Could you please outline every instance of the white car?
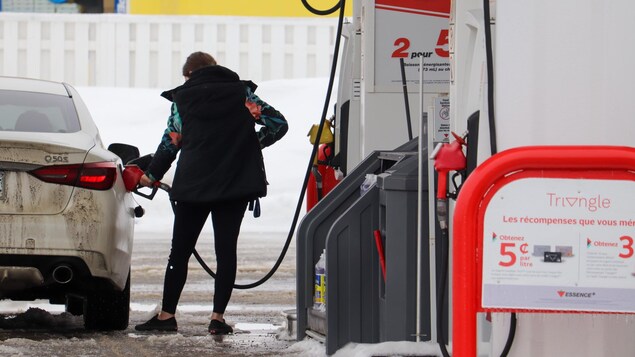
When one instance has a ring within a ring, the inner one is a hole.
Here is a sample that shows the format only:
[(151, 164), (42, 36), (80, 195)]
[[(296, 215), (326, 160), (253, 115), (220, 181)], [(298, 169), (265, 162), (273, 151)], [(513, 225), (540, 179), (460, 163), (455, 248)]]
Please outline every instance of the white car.
[(23, 300), (47, 299), (54, 304), (66, 304), (66, 310), (76, 315), (84, 315), (85, 328), (105, 330), (124, 329), (128, 327), (130, 291), (130, 272), (135, 213), (135, 204), (130, 192), (126, 191), (122, 177), (122, 156), (126, 161), (139, 155), (137, 148), (120, 144), (111, 145), (110, 150), (119, 151), (117, 155), (104, 147), (88, 109), (75, 89), (68, 84), (23, 78), (0, 77), (0, 299)]

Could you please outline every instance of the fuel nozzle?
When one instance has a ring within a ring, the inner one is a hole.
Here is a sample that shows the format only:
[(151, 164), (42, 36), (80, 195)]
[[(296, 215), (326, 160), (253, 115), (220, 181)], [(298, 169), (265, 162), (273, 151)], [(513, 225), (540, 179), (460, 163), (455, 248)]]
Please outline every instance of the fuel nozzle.
[(443, 229), (447, 228), (447, 219), (448, 215), (447, 202), (448, 173), (451, 171), (457, 171), (465, 169), (467, 162), (465, 154), (463, 152), (462, 147), (466, 144), (464, 138), (451, 131), (451, 133), (456, 140), (451, 143), (438, 144), (430, 156), (434, 161), (434, 165), (435, 169), (438, 173), (437, 198), (437, 214), (441, 228)]
[(122, 174), (125, 187), (128, 192), (133, 191), (138, 185), (141, 178), (144, 174), (144, 172), (139, 166), (132, 164), (134, 165), (126, 165), (124, 169)]
[(139, 190), (142, 186), (141, 187), (139, 183), (141, 178), (144, 174), (144, 172), (138, 165), (134, 164), (129, 164), (125, 166), (122, 175), (125, 187), (128, 192), (132, 192), (145, 198), (152, 200), (158, 189), (162, 189), (169, 193), (170, 186), (159, 181), (156, 181), (151, 188), (151, 194), (144, 193)]

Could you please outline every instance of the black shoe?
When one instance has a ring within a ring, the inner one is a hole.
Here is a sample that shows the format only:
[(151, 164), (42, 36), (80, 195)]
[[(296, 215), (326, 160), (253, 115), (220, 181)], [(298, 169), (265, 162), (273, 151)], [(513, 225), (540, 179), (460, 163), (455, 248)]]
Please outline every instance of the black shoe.
[(159, 320), (157, 315), (153, 317), (153, 318), (146, 322), (135, 326), (135, 330), (140, 331), (177, 331), (177, 323), (175, 317), (170, 318), (165, 320)]
[(233, 328), (227, 324), (226, 324), (224, 319), (221, 321), (213, 319), (212, 319), (209, 325), (208, 330), (211, 335), (222, 335), (233, 334)]

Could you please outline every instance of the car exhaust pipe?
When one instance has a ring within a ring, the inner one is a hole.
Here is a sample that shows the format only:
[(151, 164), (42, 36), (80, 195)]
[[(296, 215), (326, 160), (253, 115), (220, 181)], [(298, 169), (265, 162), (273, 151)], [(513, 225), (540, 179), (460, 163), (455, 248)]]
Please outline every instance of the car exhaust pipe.
[(55, 268), (52, 273), (52, 276), (55, 282), (61, 284), (66, 284), (70, 282), (73, 278), (74, 274), (72, 269), (70, 266), (66, 265), (60, 265), (56, 267)]

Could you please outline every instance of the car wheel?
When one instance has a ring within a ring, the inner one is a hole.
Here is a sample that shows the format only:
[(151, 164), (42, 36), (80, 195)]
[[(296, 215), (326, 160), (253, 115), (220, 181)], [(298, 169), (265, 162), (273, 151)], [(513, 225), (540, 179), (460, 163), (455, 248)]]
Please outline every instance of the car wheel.
[(84, 324), (86, 329), (107, 330), (123, 330), (127, 328), (129, 323), (130, 283), (130, 271), (125, 288), (121, 291), (117, 291), (106, 284), (96, 284), (95, 288), (88, 292), (86, 298), (84, 306)]

